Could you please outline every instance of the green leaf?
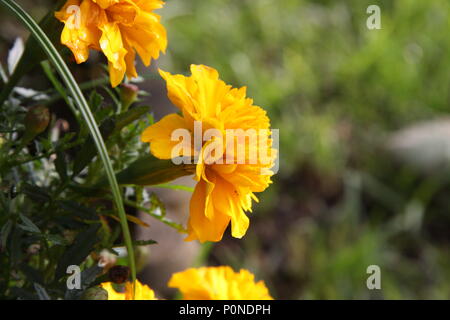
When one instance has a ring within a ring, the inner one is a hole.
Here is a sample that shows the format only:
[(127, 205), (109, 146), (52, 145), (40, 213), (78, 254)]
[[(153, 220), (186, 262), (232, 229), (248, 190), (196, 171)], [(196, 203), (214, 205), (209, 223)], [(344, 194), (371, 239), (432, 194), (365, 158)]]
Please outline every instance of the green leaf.
[(65, 157), (65, 154), (62, 152), (58, 152), (57, 155), (55, 162), (55, 168), (59, 175), (62, 181), (64, 182), (68, 180), (67, 169), (67, 165)]
[(40, 284), (44, 284), (44, 280), (42, 274), (36, 269), (32, 267), (25, 263), (23, 263), (22, 265), (21, 263), (20, 269), (24, 274), (26, 277), (30, 282), (34, 282)]
[(194, 188), (192, 187), (182, 185), (168, 184), (159, 184), (161, 185), (156, 185), (153, 187), (158, 188), (168, 189), (185, 191), (189, 192), (193, 192), (194, 190)]
[(10, 246), (10, 250), (9, 250), (11, 262), (12, 265), (15, 265), (21, 260), (23, 253), (21, 248), (22, 244), (22, 238), (23, 230), (19, 228), (14, 228), (14, 230), (11, 237)]
[(59, 235), (51, 234), (44, 234), (43, 237), (47, 242), (50, 242), (56, 245), (60, 245), (65, 246), (69, 243), (68, 242), (66, 239)]
[[(87, 140), (82, 147), (78, 153), (74, 161), (73, 173), (73, 177), (79, 174), (86, 166), (90, 164), (92, 160), (96, 155), (97, 151), (92, 137), (90, 135)], [(115, 122), (113, 118), (109, 118), (104, 121), (100, 127), (100, 131), (103, 139), (107, 140), (113, 132), (115, 127)]]
[(69, 107), (71, 108), (75, 115), (78, 121), (78, 113), (75, 108), (72, 101), (67, 94), (65, 89), (63, 85), (59, 80), (55, 74), (54, 74), (50, 64), (48, 61), (42, 61), (41, 64), (42, 68), (48, 79), (49, 79), (53, 86), (56, 90), (61, 96)]
[(81, 289), (71, 289), (73, 290), (68, 289), (66, 290), (65, 297), (66, 300), (76, 300), (80, 299), (83, 294), (84, 290), (86, 290), (96, 279), (103, 271), (103, 268), (98, 266), (99, 265), (95, 265), (82, 271), (80, 275), (81, 281)]
[(143, 246), (157, 244), (158, 242), (154, 240), (137, 240), (133, 242), (135, 246)]
[(39, 202), (44, 202), (42, 203), (48, 202), (52, 199), (51, 198), (50, 196), (44, 188), (34, 186), (26, 183), (22, 185), (21, 191), (28, 196), (33, 200)]
[(116, 133), (129, 124), (138, 119), (149, 112), (151, 107), (147, 106), (139, 106), (129, 110), (124, 113), (123, 113), (117, 117), (116, 124), (115, 133)]
[(59, 207), (68, 212), (76, 216), (86, 219), (92, 219), (97, 215), (95, 210), (91, 208), (85, 206), (79, 203), (73, 201), (67, 200), (61, 200), (56, 202)]
[(125, 169), (117, 174), (117, 181), (122, 185), (139, 185), (143, 186), (161, 184), (171, 181), (183, 176), (195, 174), (195, 165), (183, 164), (176, 165), (170, 160), (161, 160), (147, 154), (146, 156), (142, 157), (131, 164)]
[(5, 248), (7, 243), (7, 240), (13, 225), (11, 220), (8, 220), (2, 227), (1, 231), (0, 232), (0, 248)]
[(24, 225), (17, 224), (19, 225), (17, 226), (23, 230), (33, 233), (41, 234), (40, 233), (42, 232), (40, 230), (32, 221), (22, 214), (19, 214), (19, 216)]
[(73, 265), (79, 265), (83, 262), (93, 249), (94, 245), (98, 242), (97, 232), (100, 226), (99, 223), (91, 226), (83, 232), (79, 233), (75, 239), (73, 244), (65, 251), (61, 258), (56, 270), (56, 279), (60, 279), (61, 277), (65, 275), (68, 266)]
[(102, 96), (95, 91), (92, 91), (89, 98), (89, 105), (91, 108), (92, 112), (96, 113), (96, 112), (99, 108), (104, 100), (103, 96)]

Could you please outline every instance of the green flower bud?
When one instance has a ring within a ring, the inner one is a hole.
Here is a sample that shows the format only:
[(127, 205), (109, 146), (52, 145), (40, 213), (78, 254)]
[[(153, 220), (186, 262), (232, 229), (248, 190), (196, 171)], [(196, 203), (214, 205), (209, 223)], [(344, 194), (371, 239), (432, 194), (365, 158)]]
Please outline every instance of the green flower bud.
[(83, 294), (82, 299), (85, 300), (108, 300), (108, 292), (104, 289), (100, 287), (94, 287), (87, 289)]
[(122, 112), (126, 111), (131, 105), (132, 104), (137, 101), (139, 90), (139, 89), (136, 85), (123, 83), (120, 87), (120, 90), (122, 106)]
[(25, 133), (23, 139), (23, 143), (26, 144), (35, 138), (39, 134), (45, 131), (50, 121), (50, 113), (47, 107), (43, 106), (34, 106), (29, 109), (26, 115), (25, 120)]
[(50, 121), (50, 114), (48, 108), (44, 106), (36, 106), (29, 109), (25, 118), (25, 124), (26, 130), (34, 133), (39, 134), (43, 132), (47, 127)]

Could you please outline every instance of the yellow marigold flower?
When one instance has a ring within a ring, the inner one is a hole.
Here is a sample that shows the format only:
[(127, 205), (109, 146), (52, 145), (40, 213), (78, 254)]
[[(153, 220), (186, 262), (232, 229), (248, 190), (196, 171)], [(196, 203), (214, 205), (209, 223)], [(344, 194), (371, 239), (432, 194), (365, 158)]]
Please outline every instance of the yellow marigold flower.
[(111, 84), (114, 87), (120, 84), (126, 74), (130, 78), (137, 77), (135, 65), (135, 57), (137, 52), (145, 65), (149, 66), (152, 58), (158, 59), (160, 51), (165, 52), (167, 45), (166, 29), (160, 24), (160, 16), (151, 11), (162, 7), (164, 3), (162, 0), (68, 0), (62, 9), (54, 15), (65, 24), (61, 37), (61, 42), (73, 52), (77, 63), (85, 62), (89, 56), (89, 49), (102, 51), (108, 60)]
[[(195, 178), (198, 182), (193, 193), (190, 203), (190, 215), (188, 223), (188, 236), (185, 240), (220, 241), (231, 220), (231, 232), (233, 237), (240, 238), (244, 236), (249, 225), (249, 220), (244, 211), (251, 211), (252, 199), (258, 201), (253, 192), (263, 192), (271, 182), (272, 173), (269, 169), (273, 166), (275, 155), (270, 137), (270, 121), (263, 109), (253, 104), (253, 100), (246, 97), (246, 88), (233, 88), (222, 81), (215, 69), (202, 65), (191, 65), (191, 76), (173, 75), (160, 70), (161, 75), (167, 83), (168, 97), (180, 110), (182, 115), (170, 114), (146, 129), (141, 136), (142, 142), (149, 142), (151, 153), (161, 159), (171, 159), (173, 150), (181, 142), (172, 140), (171, 136), (174, 130), (182, 128), (195, 135), (196, 124), (201, 123), (202, 135), (210, 129), (216, 129), (225, 138), (229, 130), (255, 130), (258, 142), (252, 140), (247, 144), (236, 137), (223, 141), (223, 149), (212, 154), (211, 149), (219, 140), (212, 139), (201, 143), (200, 150), (188, 147), (174, 156), (199, 156)], [(261, 146), (265, 146), (268, 152), (263, 156), (258, 152), (258, 161), (254, 162), (249, 161), (252, 152), (263, 151)], [(237, 161), (239, 156), (238, 149), (242, 144), (246, 153), (241, 162)], [(195, 145), (194, 138), (189, 145)]]
[[(99, 285), (108, 292), (108, 300), (132, 300), (132, 285), (130, 281), (125, 284), (125, 292), (117, 292), (113, 287), (112, 282), (104, 282)], [(155, 296), (154, 291), (146, 285), (142, 284), (136, 279), (135, 286), (135, 295), (134, 300), (157, 300)]]
[(239, 273), (235, 272), (228, 266), (222, 266), (218, 267), (211, 267), (193, 268), (174, 274), (169, 281), (168, 286), (174, 288), (178, 288), (183, 295), (183, 300), (272, 300), (268, 290), (263, 281), (255, 282), (254, 275), (245, 269), (241, 269)]

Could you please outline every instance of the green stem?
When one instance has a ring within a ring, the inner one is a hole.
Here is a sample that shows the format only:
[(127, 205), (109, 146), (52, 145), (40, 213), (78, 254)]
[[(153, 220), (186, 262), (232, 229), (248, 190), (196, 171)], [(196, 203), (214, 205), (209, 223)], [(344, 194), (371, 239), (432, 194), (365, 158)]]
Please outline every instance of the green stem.
[(117, 208), (128, 254), (129, 266), (130, 266), (133, 284), (136, 278), (136, 270), (133, 246), (124, 208), (122, 197), (113, 169), (112, 164), (109, 158), (106, 147), (92, 113), (82, 92), (67, 66), (57, 50), (45, 33), (31, 17), (17, 4), (12, 0), (0, 0), (1, 4), (12, 12), (15, 16), (21, 20), (26, 26), (45, 52), (48, 57), (63, 80), (77, 107), (79, 108), (82, 115), (87, 124), (96, 146), (100, 157), (104, 165), (113, 195), (115, 204)]

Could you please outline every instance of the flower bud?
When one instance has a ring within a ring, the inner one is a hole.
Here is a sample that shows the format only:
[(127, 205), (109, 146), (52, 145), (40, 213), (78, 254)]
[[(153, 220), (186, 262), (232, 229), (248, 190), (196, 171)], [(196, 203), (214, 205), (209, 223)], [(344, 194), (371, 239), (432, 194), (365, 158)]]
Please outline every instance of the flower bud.
[(84, 292), (84, 293), (82, 297), (83, 300), (108, 300), (108, 292), (104, 289), (100, 287), (93, 287), (88, 289)]
[(50, 121), (50, 114), (48, 108), (44, 106), (36, 106), (30, 108), (27, 113), (25, 119), (25, 123), (26, 131), (33, 133), (36, 135), (42, 133), (47, 127)]
[(136, 85), (123, 83), (120, 87), (120, 91), (122, 106), (122, 112), (126, 111), (131, 105), (132, 104), (137, 101), (139, 90), (139, 89)]
[(50, 121), (50, 114), (48, 108), (44, 106), (34, 106), (29, 109), (26, 115), (25, 120), (25, 133), (22, 139), (22, 144), (25, 145), (32, 141), (37, 135), (45, 131)]
[(108, 273), (109, 277), (112, 282), (117, 284), (121, 284), (127, 281), (129, 277), (130, 273), (130, 269), (126, 266), (116, 265), (118, 266), (113, 266), (109, 271)]

